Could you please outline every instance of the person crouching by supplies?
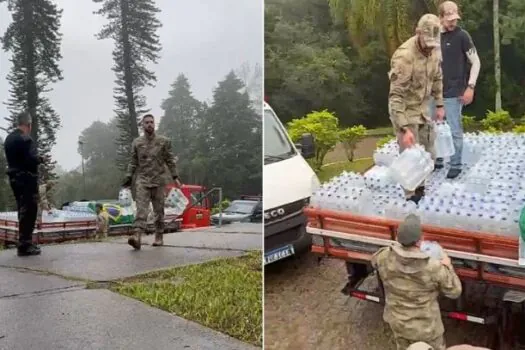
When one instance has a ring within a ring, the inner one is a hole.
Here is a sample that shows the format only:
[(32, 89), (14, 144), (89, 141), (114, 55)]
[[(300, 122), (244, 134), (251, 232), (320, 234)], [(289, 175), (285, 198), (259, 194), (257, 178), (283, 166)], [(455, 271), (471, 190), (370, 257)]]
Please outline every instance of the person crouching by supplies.
[[(470, 345), (464, 344), (460, 345), (456, 345), (448, 348), (445, 350), (490, 350), (490, 349), (483, 347), (478, 347)], [(432, 346), (424, 342), (418, 342), (411, 345), (406, 349), (408, 350), (435, 350)]]
[(441, 261), (431, 257), (420, 251), (419, 245), (422, 239), (422, 231), (420, 218), (411, 213), (399, 226), (397, 240), (399, 244), (394, 246), (381, 248), (372, 258), (371, 263), (373, 268), (377, 270), (383, 284), (385, 296), (384, 321), (389, 324), (393, 332), (398, 350), (406, 350), (412, 343), (423, 341), (429, 344), (436, 350), (445, 350), (444, 329), (437, 297), (441, 294), (454, 300), (461, 295), (462, 286), (449, 257), (445, 254)]
[(96, 223), (96, 233), (95, 235), (96, 239), (100, 239), (109, 237), (108, 236), (109, 224), (109, 217), (108, 213), (104, 209), (102, 204), (97, 202), (96, 207), (96, 216), (97, 214)]

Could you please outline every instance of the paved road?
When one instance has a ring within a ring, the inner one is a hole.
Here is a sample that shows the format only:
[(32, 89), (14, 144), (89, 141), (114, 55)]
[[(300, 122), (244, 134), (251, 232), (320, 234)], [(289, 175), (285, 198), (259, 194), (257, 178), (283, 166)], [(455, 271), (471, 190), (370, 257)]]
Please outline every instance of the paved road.
[[(0, 350), (110, 349), (204, 349), (256, 349), (251, 346), (214, 331), (139, 302), (103, 289), (85, 289), (87, 281), (105, 281), (131, 276), (152, 270), (207, 261), (215, 258), (242, 255), (246, 250), (261, 249), (261, 225), (243, 226), (230, 226), (228, 230), (215, 228), (204, 231), (182, 232), (166, 235), (166, 247), (156, 248), (146, 245), (141, 251), (135, 252), (120, 239), (105, 243), (86, 243), (43, 246), (43, 255), (36, 257), (18, 258), (13, 250), (0, 251)], [(146, 243), (154, 237), (145, 238)]]

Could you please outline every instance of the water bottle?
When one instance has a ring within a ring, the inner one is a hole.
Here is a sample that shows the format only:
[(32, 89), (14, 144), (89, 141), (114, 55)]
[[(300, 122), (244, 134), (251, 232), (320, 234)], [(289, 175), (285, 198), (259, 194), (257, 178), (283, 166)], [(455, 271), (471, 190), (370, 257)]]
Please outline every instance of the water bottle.
[(423, 252), (427, 254), (432, 258), (440, 260), (443, 259), (444, 253), (443, 249), (437, 242), (431, 241), (422, 241), (420, 246), (420, 250)]
[(436, 157), (441, 158), (445, 158), (450, 157), (455, 154), (455, 150), (451, 130), (449, 125), (445, 122), (439, 122), (435, 124), (436, 137), (435, 140), (435, 149)]
[(434, 166), (433, 162), (429, 153), (424, 150), (419, 144), (404, 150), (392, 163), (389, 168), (392, 178), (404, 188), (411, 191), (415, 190), (430, 174), (433, 170)]

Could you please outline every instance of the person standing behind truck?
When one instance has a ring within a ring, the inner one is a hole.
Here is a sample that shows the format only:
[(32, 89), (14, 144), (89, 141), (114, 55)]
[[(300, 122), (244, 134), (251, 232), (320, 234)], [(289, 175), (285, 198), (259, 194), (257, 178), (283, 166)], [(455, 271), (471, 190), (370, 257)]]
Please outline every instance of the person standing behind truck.
[(51, 202), (50, 193), (55, 183), (51, 181), (47, 181), (49, 182), (44, 183), (39, 186), (39, 200), (37, 217), (40, 224), (42, 224), (42, 217), (44, 212), (49, 212), (51, 209)]
[[(440, 22), (438, 17), (432, 14), (425, 14), (419, 19), (416, 30), (416, 34), (405, 42), (396, 50), (391, 59), (389, 105), (390, 119), (393, 125), (394, 132), (397, 136), (400, 152), (416, 143), (422, 145), (434, 158), (434, 145), (435, 135), (428, 108), (431, 96), (436, 100), (436, 116), (437, 120), (443, 120), (445, 113), (443, 106), (443, 86), (440, 62)], [(407, 198), (417, 203), (424, 195), (424, 183), (416, 189), (415, 193), (406, 191)]]
[[(460, 18), (457, 4), (447, 0), (439, 6), (439, 15), (442, 26), (441, 41), (444, 104), (447, 122), (451, 129), (456, 153), (450, 159), (450, 168), (447, 174), (447, 178), (454, 179), (462, 172), (463, 127), (462, 122), (462, 106), (472, 104), (476, 83), (480, 70), (481, 63), (475, 46), (469, 33), (456, 24)], [(440, 169), (444, 167), (443, 158), (437, 158), (435, 168)]]
[(109, 225), (109, 217), (108, 213), (104, 209), (102, 204), (101, 203), (97, 203), (95, 207), (96, 211), (96, 229), (95, 238), (98, 239), (106, 238), (108, 237)]
[(399, 225), (397, 239), (399, 245), (381, 248), (371, 259), (372, 266), (378, 273), (383, 285), (385, 296), (384, 321), (389, 324), (393, 332), (398, 350), (405, 350), (412, 344), (419, 341), (423, 341), (429, 344), (436, 350), (445, 350), (444, 329), (437, 297), (441, 293), (449, 298), (456, 299), (461, 295), (462, 286), (449, 257), (445, 254), (441, 262), (420, 251), (419, 245), (422, 239), (422, 231), (420, 219), (415, 214), (411, 214)]
[(172, 180), (180, 186), (181, 184), (177, 173), (175, 159), (173, 154), (170, 140), (163, 136), (159, 136), (155, 134), (155, 128), (154, 117), (150, 114), (146, 114), (141, 121), (144, 135), (135, 139), (132, 144), (132, 154), (126, 177), (123, 186), (127, 188), (131, 186), (133, 176), (136, 174), (136, 202), (137, 210), (134, 222), (134, 235), (128, 239), (128, 244), (138, 251), (141, 247), (141, 236), (146, 230), (149, 211), (149, 205), (151, 201), (155, 217), (155, 240), (153, 246), (163, 246), (164, 222), (165, 184), (164, 178), (166, 165), (168, 167)]
[(41, 254), (40, 248), (32, 243), (32, 237), (37, 217), (38, 207), (38, 168), (40, 164), (44, 163), (45, 158), (38, 155), (36, 142), (30, 137), (32, 121), (30, 113), (25, 112), (17, 115), (17, 121), (18, 127), (6, 137), (4, 144), (4, 149), (8, 165), (8, 172), (9, 181), (17, 204), (19, 228), (19, 241), (17, 249), (18, 256), (32, 256)]

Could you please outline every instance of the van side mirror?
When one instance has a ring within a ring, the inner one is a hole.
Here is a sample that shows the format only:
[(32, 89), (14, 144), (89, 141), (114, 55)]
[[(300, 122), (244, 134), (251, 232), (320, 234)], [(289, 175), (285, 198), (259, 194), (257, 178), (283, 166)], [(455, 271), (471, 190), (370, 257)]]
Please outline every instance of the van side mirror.
[(302, 156), (306, 159), (314, 158), (315, 154), (315, 144), (313, 135), (309, 134), (311, 133), (306, 133), (302, 135), (302, 136), (299, 143), (295, 145), (301, 152)]

